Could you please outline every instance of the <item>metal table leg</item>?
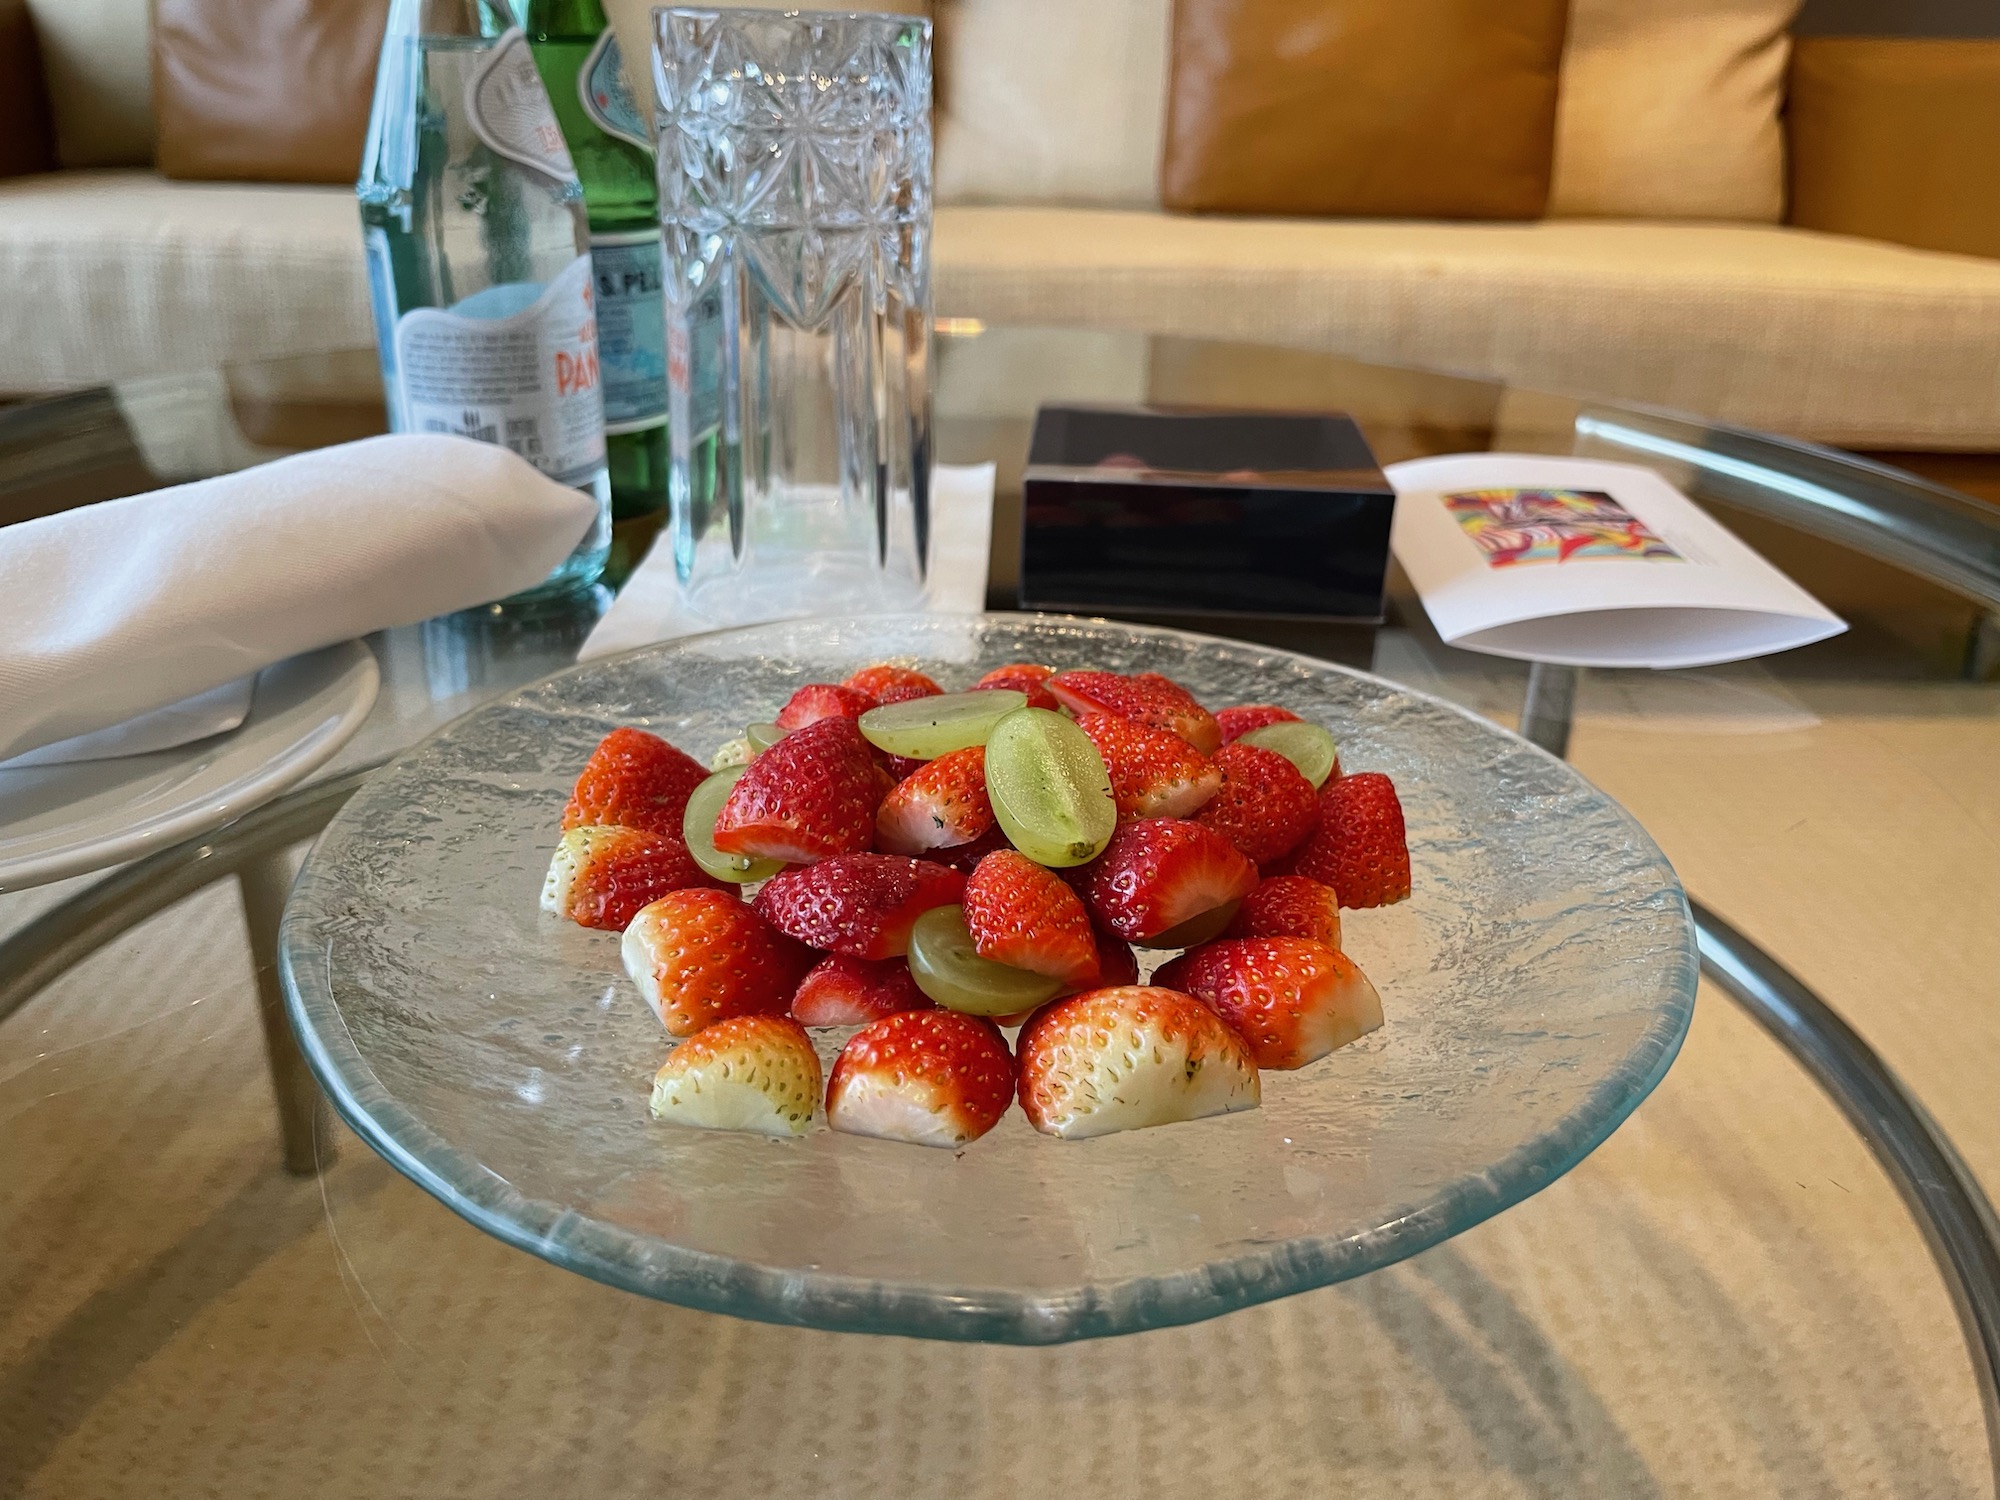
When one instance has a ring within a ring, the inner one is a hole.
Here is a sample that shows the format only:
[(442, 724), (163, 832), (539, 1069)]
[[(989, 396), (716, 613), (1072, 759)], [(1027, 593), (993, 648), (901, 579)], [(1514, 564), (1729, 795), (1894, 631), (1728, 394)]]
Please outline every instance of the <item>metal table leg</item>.
[(304, 1060), (286, 1016), (278, 965), (279, 926), (294, 875), (284, 849), (271, 849), (246, 860), (235, 872), (255, 968), (260, 1020), (278, 1117), (284, 1167), (293, 1175), (311, 1175), (319, 1164), (315, 1141), (323, 1138), (331, 1149), (332, 1134), (322, 1128), (329, 1120), (326, 1103)]
[(1519, 733), (1531, 742), (1559, 757), (1566, 757), (1580, 668), (1535, 661), (1531, 664), (1520, 718)]

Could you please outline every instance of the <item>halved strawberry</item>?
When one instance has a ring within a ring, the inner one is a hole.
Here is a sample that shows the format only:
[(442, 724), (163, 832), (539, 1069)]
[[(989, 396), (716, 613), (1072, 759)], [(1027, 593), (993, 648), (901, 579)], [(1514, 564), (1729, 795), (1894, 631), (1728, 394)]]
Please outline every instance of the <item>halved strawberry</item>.
[(872, 750), (850, 718), (821, 719), (784, 736), (756, 757), (735, 786), (717, 819), (713, 843), (723, 853), (800, 863), (867, 849), (873, 841), (875, 812), (883, 792)]
[(1403, 812), (1391, 779), (1382, 773), (1366, 772), (1331, 779), (1320, 791), (1320, 825), (1291, 862), (1292, 872), (1332, 885), (1344, 907), (1365, 908), (1397, 903), (1411, 894), (1411, 870)]
[(754, 1132), (780, 1137), (801, 1136), (809, 1132), (823, 1077), (816, 1052), (800, 1025), (788, 1017), (758, 1014), (724, 1019), (676, 1046), (656, 1074), (650, 1100), (650, 1113), (663, 1121), (700, 1128)]
[(1081, 713), (1075, 720), (1099, 751), (1108, 772), (1111, 790), (1121, 820), (1161, 817), (1190, 818), (1215, 796), (1223, 781), (1221, 770), (1179, 735), (1109, 713)]
[(981, 859), (993, 852), (1013, 848), (1004, 832), (997, 825), (967, 844), (926, 850), (919, 857), (945, 865), (969, 876)]
[(779, 932), (733, 893), (695, 888), (674, 892), (643, 907), (626, 927), (621, 947), (624, 967), (671, 1035), (688, 1037), (714, 1022), (741, 1015), (783, 1015), (799, 980), (814, 961), (809, 950)]
[(1345, 955), (1322, 944), (1299, 938), (1245, 938), (1216, 941), (1177, 957), (1154, 974), (1154, 982), (1187, 993), (1209, 1005), (1242, 1036), (1260, 1068), (1297, 1069), (1383, 1025), (1380, 997), (1366, 976)]
[(781, 872), (764, 883), (753, 903), (757, 912), (782, 932), (814, 948), (865, 959), (886, 959), (907, 953), (911, 925), (925, 910), (959, 903), (966, 881), (960, 873), (934, 862), (887, 854), (857, 853), (830, 857), (805, 867)]
[(975, 690), (1001, 688), (1019, 691), (1027, 695), (1027, 706), (1053, 711), (1060, 706), (1045, 685), (1054, 672), (1052, 667), (1024, 662), (1006, 664), (987, 673), (975, 684)]
[(1047, 1135), (1076, 1139), (1256, 1108), (1261, 1098), (1257, 1066), (1244, 1043), (1211, 1008), (1185, 994), (1155, 985), (1095, 989), (1048, 1005), (1027, 1021), (1018, 1037), (1020, 1102), (1032, 1126)]
[(979, 957), (1060, 980), (1066, 987), (1094, 984), (1098, 973), (1097, 949), (1088, 914), (1077, 893), (1050, 871), (1011, 849), (987, 854), (965, 882), (961, 904)]
[(1315, 941), (1337, 950), (1341, 943), (1340, 901), (1335, 890), (1320, 881), (1297, 875), (1267, 877), (1243, 900), (1226, 933), (1230, 937), (1295, 937)]
[(1271, 704), (1253, 704), (1228, 707), (1216, 711), (1214, 715), (1224, 744), (1232, 743), (1251, 730), (1276, 722), (1298, 722), (1299, 716), (1286, 708)]
[[(1260, 879), (1255, 865), (1215, 831), (1187, 820), (1151, 819), (1120, 825), (1102, 854), (1082, 871), (1081, 892), (1097, 921), (1128, 942), (1182, 947), (1176, 930), (1242, 899)], [(1205, 936), (1214, 936), (1227, 921), (1224, 917)]]
[(813, 683), (798, 688), (773, 720), (779, 729), (790, 732), (823, 718), (834, 717), (855, 719), (877, 704), (871, 696), (844, 685)]
[(878, 704), (885, 704), (941, 694), (943, 690), (934, 680), (919, 671), (884, 663), (872, 665), (859, 670), (844, 680), (842, 686), (866, 694)]
[(933, 1008), (934, 1002), (918, 988), (906, 962), (901, 958), (873, 961), (836, 953), (826, 957), (804, 976), (790, 1003), (791, 1016), (807, 1027), (859, 1026), (901, 1011)]
[(1063, 671), (1047, 680), (1048, 691), (1075, 714), (1109, 713), (1180, 736), (1206, 755), (1221, 745), (1221, 734), (1214, 718), (1182, 686), (1159, 674), (1147, 673), (1129, 676), (1097, 671)]
[(630, 828), (584, 826), (567, 831), (555, 852), (542, 890), (541, 907), (585, 927), (622, 931), (641, 908), (672, 891), (687, 888), (725, 888), (725, 884), (703, 872), (678, 836)]
[(609, 733), (593, 751), (580, 774), (564, 812), (562, 826), (565, 831), (581, 826), (624, 826), (679, 836), (684, 808), (691, 793), (709, 774), (705, 767), (658, 736), (636, 728), (622, 727)]
[(1136, 955), (1130, 945), (1122, 939), (1099, 928), (1093, 928), (1093, 934), (1098, 962), (1098, 976), (1096, 987), (1105, 988), (1139, 984), (1139, 969)]
[(1319, 803), (1314, 787), (1286, 757), (1254, 745), (1228, 743), (1217, 752), (1212, 763), (1222, 773), (1219, 792), (1194, 814), (1195, 820), (1220, 833), (1251, 860), (1262, 865), (1294, 850), (1311, 832), (1319, 820)]
[(888, 773), (894, 784), (907, 779), (930, 762), (919, 758), (892, 755), (877, 750), (878, 761)]
[(1013, 1058), (998, 1028), (989, 1021), (948, 1010), (905, 1011), (871, 1023), (847, 1042), (833, 1066), (826, 1097), (827, 1119), (834, 1130), (921, 1145), (952, 1148), (978, 1138), (994, 1126), (1012, 1102), (1015, 1076)]
[(986, 788), (983, 745), (958, 749), (925, 763), (891, 790), (876, 813), (877, 847), (889, 852), (916, 855), (932, 850), (968, 844), (994, 827), (995, 817)]

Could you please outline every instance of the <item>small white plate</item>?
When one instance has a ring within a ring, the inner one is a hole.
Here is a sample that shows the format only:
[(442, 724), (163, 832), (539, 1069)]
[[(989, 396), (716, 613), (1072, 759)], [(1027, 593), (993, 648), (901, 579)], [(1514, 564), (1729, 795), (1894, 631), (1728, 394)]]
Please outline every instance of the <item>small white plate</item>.
[(329, 760), (363, 723), (376, 697), (380, 676), (373, 653), (358, 639), (292, 658), (259, 672), (249, 716), (228, 734), (153, 753), (55, 766), (0, 770), (0, 891), (17, 890), (126, 862), (219, 826), (290, 788)]

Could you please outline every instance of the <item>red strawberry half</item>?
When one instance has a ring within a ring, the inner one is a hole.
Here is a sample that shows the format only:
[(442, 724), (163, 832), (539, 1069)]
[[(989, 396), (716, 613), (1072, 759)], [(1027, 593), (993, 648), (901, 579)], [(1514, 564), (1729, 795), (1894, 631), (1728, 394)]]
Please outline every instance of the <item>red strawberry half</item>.
[(858, 692), (847, 686), (815, 683), (800, 687), (779, 711), (774, 720), (779, 729), (790, 732), (823, 718), (835, 717), (855, 719), (877, 704), (867, 693)]
[(686, 888), (726, 888), (697, 865), (681, 840), (673, 835), (622, 827), (583, 826), (566, 832), (552, 859), (541, 897), (542, 908), (585, 927), (622, 931), (641, 908), (673, 891)]
[(1299, 875), (1268, 876), (1244, 899), (1228, 929), (1228, 937), (1295, 937), (1315, 941), (1335, 949), (1341, 948), (1340, 902), (1337, 893), (1327, 884)]
[(992, 670), (981, 677), (974, 689), (1006, 688), (1022, 692), (1028, 699), (1027, 706), (1053, 711), (1060, 706), (1045, 684), (1054, 673), (1054, 668), (1032, 663), (1011, 663)]
[(919, 989), (904, 959), (873, 961), (833, 953), (807, 973), (791, 1000), (791, 1017), (806, 1027), (863, 1026), (893, 1013), (932, 1008), (934, 1002)]
[(1192, 935), (1176, 930), (1230, 907), (1257, 886), (1257, 867), (1214, 830), (1186, 820), (1152, 819), (1119, 826), (1103, 853), (1082, 871), (1081, 891), (1095, 919), (1121, 938), (1144, 945), (1183, 946), (1216, 935), (1229, 918), (1221, 917), (1210, 931)]
[(901, 1012), (870, 1024), (848, 1041), (834, 1064), (826, 1095), (827, 1120), (834, 1130), (921, 1145), (952, 1148), (978, 1138), (994, 1126), (1012, 1102), (1015, 1078), (1013, 1059), (998, 1028), (989, 1021), (946, 1009)]
[(995, 817), (986, 788), (983, 746), (972, 746), (953, 751), (923, 764), (891, 790), (876, 813), (877, 846), (889, 852), (913, 855), (970, 843), (995, 827)]
[(643, 996), (673, 1036), (690, 1036), (716, 1021), (751, 1014), (783, 1015), (799, 980), (814, 961), (807, 949), (780, 933), (734, 894), (706, 889), (676, 891), (644, 907), (626, 927), (621, 949), (624, 965)]
[(1082, 713), (1075, 721), (1097, 748), (1105, 764), (1114, 801), (1122, 820), (1162, 817), (1190, 817), (1213, 797), (1223, 782), (1221, 770), (1177, 734), (1108, 713)]
[(844, 680), (842, 686), (867, 695), (876, 703), (885, 704), (941, 694), (943, 689), (933, 680), (922, 672), (889, 664), (875, 664), (859, 670)]
[(1320, 790), (1320, 827), (1292, 861), (1292, 872), (1332, 885), (1344, 907), (1369, 908), (1400, 902), (1411, 894), (1411, 870), (1403, 812), (1391, 779), (1382, 773), (1367, 772), (1333, 778)]
[(1139, 969), (1136, 956), (1130, 945), (1122, 939), (1099, 928), (1094, 928), (1093, 935), (1097, 951), (1098, 967), (1097, 987), (1104, 988), (1135, 985), (1139, 983)]
[(796, 1022), (783, 1016), (747, 1015), (719, 1021), (674, 1048), (656, 1075), (650, 1101), (651, 1114), (663, 1121), (700, 1128), (744, 1131), (784, 1137), (807, 1134), (820, 1096), (821, 1066), (810, 1040)]
[(1154, 975), (1155, 983), (1188, 993), (1212, 1007), (1246, 1042), (1261, 1069), (1297, 1069), (1381, 1026), (1383, 1017), (1378, 994), (1361, 970), (1340, 952), (1309, 940), (1290, 938), (1244, 938), (1211, 943), (1172, 960)]
[(1309, 835), (1318, 822), (1319, 806), (1316, 790), (1289, 760), (1273, 751), (1247, 744), (1228, 744), (1217, 752), (1212, 763), (1222, 774), (1219, 792), (1193, 815), (1197, 821), (1225, 836), (1232, 844), (1255, 863), (1264, 864), (1291, 852)]
[(1270, 704), (1254, 704), (1229, 707), (1218, 710), (1214, 714), (1224, 744), (1232, 743), (1251, 730), (1276, 722), (1298, 722), (1300, 717), (1286, 708)]
[(1059, 980), (1068, 987), (1096, 983), (1098, 969), (1097, 947), (1087, 911), (1075, 891), (1053, 873), (1013, 850), (1002, 850), (985, 856), (966, 881), (961, 902), (977, 954), (982, 958)]
[(1153, 985), (1096, 989), (1043, 1007), (1025, 1024), (1018, 1037), (1021, 1104), (1032, 1126), (1046, 1134), (1074, 1140), (1258, 1107), (1261, 1097), (1257, 1067), (1243, 1041), (1207, 1006), (1185, 994)]
[(709, 774), (705, 767), (658, 736), (628, 726), (614, 730), (601, 741), (587, 761), (565, 809), (562, 826), (565, 831), (582, 826), (626, 826), (679, 836), (684, 809), (691, 793)]
[(872, 750), (851, 719), (835, 717), (818, 720), (783, 737), (756, 757), (734, 788), (717, 819), (713, 843), (724, 853), (801, 863), (868, 849), (874, 837), (875, 813), (883, 792)]
[(1146, 673), (1128, 677), (1100, 671), (1064, 671), (1048, 679), (1047, 690), (1074, 714), (1109, 713), (1180, 736), (1206, 755), (1221, 745), (1221, 734), (1214, 718), (1182, 686), (1159, 674)]
[(903, 856), (857, 853), (830, 857), (799, 869), (781, 872), (765, 882), (755, 898), (754, 909), (780, 931), (817, 949), (875, 961), (906, 954), (911, 926), (924, 910), (959, 903), (966, 877), (942, 864)]
[(919, 856), (945, 865), (967, 875), (971, 874), (981, 859), (990, 853), (1012, 847), (1005, 834), (997, 825), (968, 844), (931, 849)]

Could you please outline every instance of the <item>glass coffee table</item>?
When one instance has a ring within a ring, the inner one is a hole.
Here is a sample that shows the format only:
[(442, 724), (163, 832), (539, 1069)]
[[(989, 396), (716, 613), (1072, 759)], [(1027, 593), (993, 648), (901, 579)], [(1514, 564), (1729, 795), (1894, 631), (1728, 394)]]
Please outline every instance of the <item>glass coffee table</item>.
[[(275, 993), (248, 961), (225, 876), (311, 837), (374, 765), (472, 707), (568, 664), (606, 597), (524, 621), (488, 611), (374, 638), (384, 686), (368, 724), (315, 781), (203, 839), (107, 877), (0, 900), (0, 1108), (14, 1147), (1, 1198), (10, 1263), (0, 1310), (0, 1488), (24, 1494), (597, 1494), (762, 1491), (1007, 1494), (1056, 1485), (1172, 1495), (1242, 1485), (1462, 1493), (1986, 1493), (1993, 1343), (1968, 1365), (1964, 1336), (1995, 1338), (1996, 1238), (1976, 1181), (2000, 1179), (2000, 776), (2000, 688), (1986, 677), (2000, 573), (1992, 515), (1965, 498), (1843, 457), (1662, 414), (1294, 352), (1133, 336), (946, 326), (939, 358), (940, 457), (999, 464), (996, 536), (1015, 524), (1028, 421), (1042, 399), (1348, 409), (1385, 461), (1478, 448), (1593, 454), (1657, 465), (1854, 623), (1849, 636), (1782, 657), (1704, 672), (1569, 674), (1445, 648), (1399, 582), (1385, 627), (1209, 620), (1194, 627), (1359, 666), (1486, 714), (1559, 752), (1641, 819), (1702, 906), (1705, 992), (1682, 1056), (1658, 1091), (1589, 1160), (1548, 1189), (1471, 1232), (1367, 1277), (1189, 1327), (1034, 1351), (753, 1325), (628, 1296), (524, 1256), (466, 1226), (353, 1142), (281, 1051), (273, 1057), (293, 1178), (278, 1166), (257, 1012)], [(0, 412), (0, 520), (216, 471), (380, 426), (368, 353), (131, 384)], [(243, 891), (260, 962), (283, 887)], [(1011, 549), (997, 546), (990, 602), (1012, 605)]]

